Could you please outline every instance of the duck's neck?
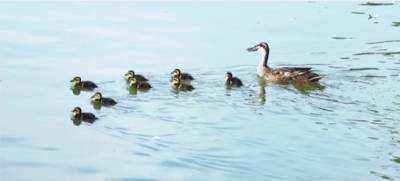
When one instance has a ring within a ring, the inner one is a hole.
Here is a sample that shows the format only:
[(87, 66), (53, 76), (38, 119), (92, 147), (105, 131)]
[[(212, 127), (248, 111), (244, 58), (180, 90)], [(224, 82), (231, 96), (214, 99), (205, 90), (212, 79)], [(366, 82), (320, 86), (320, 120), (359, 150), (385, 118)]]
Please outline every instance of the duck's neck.
[(269, 52), (268, 50), (260, 49), (259, 51), (261, 55), (261, 60), (259, 64), (259, 66), (267, 67), (268, 69), (268, 64), (267, 66), (268, 62)]

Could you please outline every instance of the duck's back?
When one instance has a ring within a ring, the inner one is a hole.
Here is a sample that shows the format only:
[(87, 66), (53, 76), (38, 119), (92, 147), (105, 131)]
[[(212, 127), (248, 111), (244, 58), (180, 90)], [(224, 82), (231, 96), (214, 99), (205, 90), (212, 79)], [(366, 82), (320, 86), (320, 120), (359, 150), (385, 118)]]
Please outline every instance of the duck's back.
[(310, 67), (282, 67), (280, 68), (274, 69), (267, 73), (266, 77), (271, 80), (283, 83), (302, 82), (317, 82), (317, 81), (322, 78), (317, 74), (313, 72), (312, 71)]
[(93, 89), (97, 88), (97, 85), (91, 81), (82, 81), (82, 88), (87, 89)]

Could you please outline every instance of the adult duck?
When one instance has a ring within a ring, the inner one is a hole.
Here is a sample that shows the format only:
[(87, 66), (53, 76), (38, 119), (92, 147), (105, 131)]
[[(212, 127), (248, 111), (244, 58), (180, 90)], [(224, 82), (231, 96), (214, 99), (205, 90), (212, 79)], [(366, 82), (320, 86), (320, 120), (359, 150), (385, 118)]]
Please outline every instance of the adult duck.
[(261, 56), (261, 60), (258, 65), (257, 70), (257, 75), (266, 79), (266, 80), (281, 83), (305, 83), (318, 82), (321, 78), (321, 76), (313, 72), (311, 67), (292, 67), (270, 68), (268, 65), (268, 60), (270, 49), (268, 43), (262, 42), (246, 50), (250, 52), (256, 51), (260, 52)]

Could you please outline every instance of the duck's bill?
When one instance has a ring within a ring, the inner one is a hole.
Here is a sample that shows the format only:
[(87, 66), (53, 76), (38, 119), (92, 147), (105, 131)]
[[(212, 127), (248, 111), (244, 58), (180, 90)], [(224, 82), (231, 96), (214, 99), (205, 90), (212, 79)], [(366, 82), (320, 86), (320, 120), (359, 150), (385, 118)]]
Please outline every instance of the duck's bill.
[(247, 48), (247, 51), (251, 52), (256, 51), (258, 50), (257, 46), (253, 46), (255, 47)]
[(74, 82), (76, 80), (73, 79), (71, 80), (70, 81), (70, 82)]

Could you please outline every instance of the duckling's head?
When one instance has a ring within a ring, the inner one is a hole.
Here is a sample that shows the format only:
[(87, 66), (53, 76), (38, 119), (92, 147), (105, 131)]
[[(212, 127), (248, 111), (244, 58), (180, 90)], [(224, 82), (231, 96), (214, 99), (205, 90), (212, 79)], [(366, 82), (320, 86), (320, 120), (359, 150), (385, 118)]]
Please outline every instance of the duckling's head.
[(172, 85), (176, 86), (176, 87), (180, 85), (180, 81), (181, 81), (179, 78), (175, 77), (174, 79), (173, 77)]
[(137, 83), (137, 79), (133, 77), (129, 77), (128, 80), (130, 86), (135, 86)]
[(135, 76), (135, 72), (133, 70), (129, 70), (125, 75), (125, 77), (129, 78), (130, 77), (134, 77)]
[(81, 78), (78, 76), (74, 77), (70, 82), (72, 82), (74, 85), (80, 83), (81, 82)]
[(260, 53), (265, 54), (268, 52), (269, 52), (269, 46), (266, 42), (262, 42), (252, 47), (247, 49), (247, 51), (251, 52), (255, 51), (259, 51)]
[(93, 101), (100, 101), (102, 98), (102, 94), (99, 92), (97, 92), (91, 97)]
[(173, 69), (175, 70), (171, 72), (171, 75), (174, 76), (180, 76), (181, 74), (181, 73), (180, 69)]
[(72, 111), (74, 117), (75, 115), (75, 117), (80, 115), (82, 112), (81, 108), (80, 107), (75, 107)]
[(232, 73), (230, 72), (226, 72), (225, 79), (225, 81), (227, 81), (233, 77)]

